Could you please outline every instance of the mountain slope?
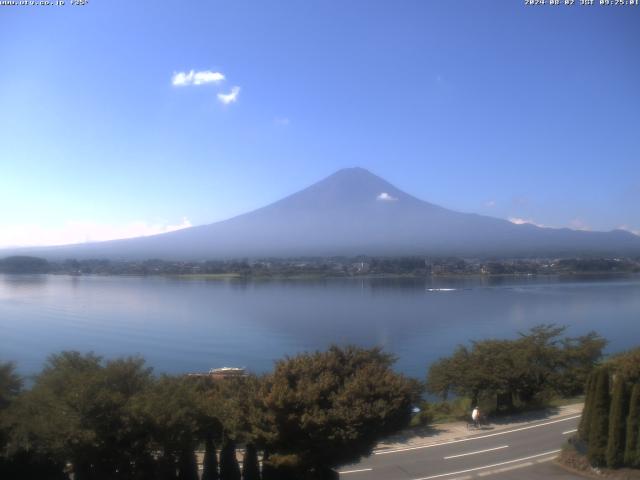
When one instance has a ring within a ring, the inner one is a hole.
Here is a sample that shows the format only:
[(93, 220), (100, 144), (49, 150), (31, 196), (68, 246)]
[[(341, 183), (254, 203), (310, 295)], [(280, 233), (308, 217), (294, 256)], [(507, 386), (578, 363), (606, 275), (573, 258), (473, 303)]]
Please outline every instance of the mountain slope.
[(130, 259), (160, 258), (167, 259), (205, 259), (237, 257), (367, 255), (409, 255), (518, 256), (619, 255), (640, 253), (640, 237), (624, 231), (592, 232), (544, 228), (528, 225), (516, 225), (505, 220), (473, 214), (455, 212), (418, 199), (403, 192), (381, 178), (361, 168), (343, 169), (307, 188), (263, 208), (216, 223), (149, 237), (58, 247), (29, 249), (29, 253), (54, 258), (93, 258)]

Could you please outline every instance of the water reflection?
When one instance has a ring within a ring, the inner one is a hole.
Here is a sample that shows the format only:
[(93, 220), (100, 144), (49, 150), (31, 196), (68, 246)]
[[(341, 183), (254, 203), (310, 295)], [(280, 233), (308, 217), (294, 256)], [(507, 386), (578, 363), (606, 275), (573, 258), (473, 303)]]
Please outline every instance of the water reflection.
[(10, 288), (34, 288), (41, 287), (46, 285), (50, 277), (49, 275), (39, 274), (8, 275), (2, 275), (1, 274), (3, 286)]

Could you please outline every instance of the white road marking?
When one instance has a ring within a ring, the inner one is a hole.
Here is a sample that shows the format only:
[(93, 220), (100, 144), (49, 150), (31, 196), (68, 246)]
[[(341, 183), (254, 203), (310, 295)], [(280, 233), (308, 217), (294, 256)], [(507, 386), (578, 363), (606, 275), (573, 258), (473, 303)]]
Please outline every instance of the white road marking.
[(541, 427), (557, 423), (575, 419), (581, 417), (581, 415), (576, 415), (570, 417), (523, 427), (507, 431), (503, 431), (485, 435), (454, 440), (450, 441), (404, 448), (374, 452), (374, 455), (383, 455), (401, 452), (410, 451), (421, 449), (431, 448), (439, 446), (488, 438), (492, 437)]
[(534, 465), (533, 464), (533, 462), (527, 462), (525, 463), (519, 464), (489, 471), (480, 473), (479, 472), (478, 477), (488, 476), (489, 475), (493, 475), (526, 467)]
[(563, 434), (561, 435), (564, 435), (577, 432), (577, 429), (571, 429), (573, 430), (569, 430), (561, 433)]
[(493, 464), (459, 471), (423, 477), (413, 480), (430, 480), (435, 478), (439, 478), (452, 475), (457, 475), (485, 469), (492, 468), (504, 465), (516, 463), (521, 462), (535, 458), (546, 456), (558, 453), (562, 450), (555, 450), (526, 457)]
[(337, 473), (342, 474), (346, 474), (363, 472), (370, 471), (373, 469), (371, 468), (364, 468), (366, 469), (361, 469), (344, 471), (340, 471)]
[(553, 456), (549, 457), (536, 460), (536, 463), (543, 463), (554, 460), (556, 457), (557, 456)]
[(445, 460), (450, 459), (467, 456), (477, 454), (493, 451), (508, 448), (509, 446), (507, 445), (503, 445), (505, 446), (501, 446), (472, 452), (461, 454), (448, 456), (444, 457)]

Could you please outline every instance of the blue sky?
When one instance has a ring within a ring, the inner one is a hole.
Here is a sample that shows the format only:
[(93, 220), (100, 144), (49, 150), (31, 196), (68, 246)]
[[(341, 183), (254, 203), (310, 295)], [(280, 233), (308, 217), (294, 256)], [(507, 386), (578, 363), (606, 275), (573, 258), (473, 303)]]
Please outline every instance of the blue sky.
[(530, 221), (542, 225), (608, 230), (622, 226), (640, 232), (640, 7), (525, 7), (521, 1), (241, 1), (149, 1), (91, 0), (84, 8), (69, 5), (62, 7), (0, 7), (0, 246), (61, 243), (137, 235), (220, 220), (278, 199), (344, 167), (363, 166), (420, 198), (457, 210)]

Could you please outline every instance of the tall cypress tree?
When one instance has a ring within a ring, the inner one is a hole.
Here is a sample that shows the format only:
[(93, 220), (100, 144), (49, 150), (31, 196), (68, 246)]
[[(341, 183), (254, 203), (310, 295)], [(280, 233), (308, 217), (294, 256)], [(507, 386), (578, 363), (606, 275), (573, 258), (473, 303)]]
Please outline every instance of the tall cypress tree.
[(628, 397), (626, 385), (626, 379), (618, 374), (615, 378), (609, 417), (608, 440), (606, 455), (607, 466), (610, 468), (618, 468), (622, 466), (624, 460), (626, 429), (626, 421), (628, 405)]
[(138, 458), (135, 465), (133, 479), (138, 480), (144, 480), (158, 477), (157, 470), (157, 462), (148, 452)]
[(260, 480), (260, 474), (257, 453), (256, 449), (254, 445), (250, 443), (246, 445), (245, 452), (243, 460), (242, 477), (243, 480)]
[(91, 480), (91, 468), (88, 462), (76, 462), (74, 465), (74, 479), (79, 480)]
[(589, 429), (591, 421), (591, 414), (593, 407), (593, 401), (595, 397), (595, 381), (596, 371), (589, 373), (585, 390), (585, 399), (584, 406), (578, 430), (579, 438), (588, 443), (589, 433)]
[(179, 463), (178, 480), (198, 480), (198, 476), (197, 461), (195, 456), (195, 452), (191, 449), (185, 449), (180, 452), (179, 459)]
[(221, 451), (220, 466), (220, 480), (241, 480), (241, 472), (237, 461), (235, 444), (232, 440), (228, 439), (224, 443)]
[(606, 458), (610, 403), (609, 382), (609, 371), (605, 368), (600, 368), (595, 379), (595, 390), (592, 408), (590, 415), (589, 437), (587, 454), (588, 458), (592, 465), (597, 466), (604, 466), (606, 463)]
[(215, 445), (210, 437), (205, 443), (205, 450), (203, 464), (203, 469), (202, 480), (219, 480), (218, 468), (218, 464)]
[(629, 412), (626, 424), (626, 440), (624, 456), (624, 465), (631, 467), (640, 467), (640, 384), (635, 384), (631, 391), (629, 406)]
[(276, 470), (269, 460), (269, 456), (270, 456), (269, 452), (265, 450), (263, 453), (262, 469), (261, 474), (262, 480), (278, 480), (278, 478)]
[(176, 471), (175, 460), (172, 455), (166, 453), (158, 458), (158, 480), (172, 480), (176, 479)]

